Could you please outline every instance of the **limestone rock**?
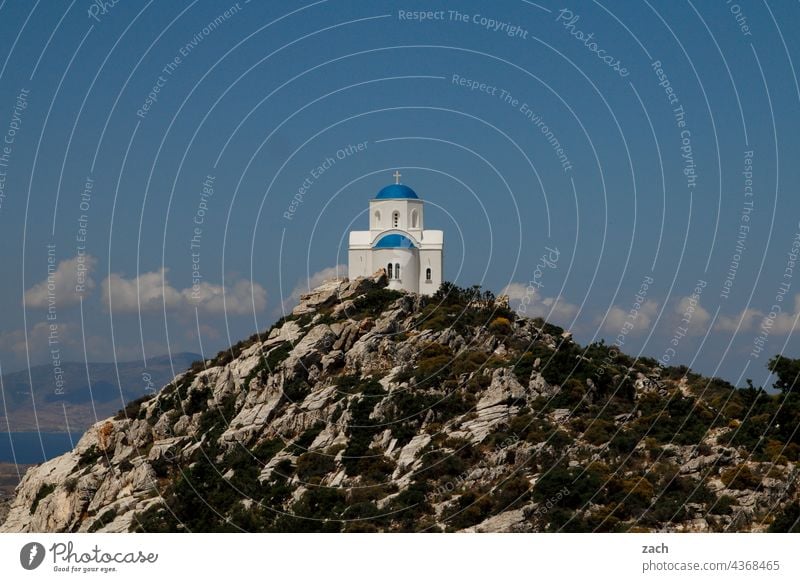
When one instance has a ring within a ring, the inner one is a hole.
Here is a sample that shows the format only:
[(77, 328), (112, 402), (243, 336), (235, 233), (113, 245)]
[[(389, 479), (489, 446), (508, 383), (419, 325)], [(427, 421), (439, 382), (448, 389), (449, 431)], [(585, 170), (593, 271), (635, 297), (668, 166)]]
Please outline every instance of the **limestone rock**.
[(493, 533), (516, 532), (530, 531), (530, 524), (526, 524), (525, 513), (523, 509), (518, 509), (504, 512), (489, 518), (485, 520), (476, 526), (462, 530), (466, 532)]
[(511, 368), (499, 368), (493, 372), (491, 384), (484, 394), (478, 402), (477, 407), (478, 411), (517, 399), (525, 397), (525, 389), (518, 381)]
[(416, 436), (406, 445), (400, 451), (397, 461), (397, 468), (395, 472), (395, 478), (405, 469), (414, 463), (420, 450), (427, 446), (431, 439), (431, 436), (427, 434), (422, 434)]

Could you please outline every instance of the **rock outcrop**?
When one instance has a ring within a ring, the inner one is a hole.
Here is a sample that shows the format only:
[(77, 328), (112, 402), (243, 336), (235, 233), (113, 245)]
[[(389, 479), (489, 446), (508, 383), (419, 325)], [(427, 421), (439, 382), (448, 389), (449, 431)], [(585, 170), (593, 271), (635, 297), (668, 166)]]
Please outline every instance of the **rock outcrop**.
[(6, 519), (9, 511), (11, 500), (6, 498), (2, 498), (4, 499), (0, 499), (0, 523), (3, 523)]
[[(772, 453), (737, 436), (744, 413), (727, 405), (725, 413), (702, 398), (698, 377), (652, 380), (653, 369), (599, 346), (580, 348), (565, 331), (541, 321), (517, 317), (505, 302), (471, 298), (468, 290), (451, 289), (451, 295), (428, 298), (386, 290), (383, 274), (369, 279), (329, 281), (305, 296), (290, 315), (269, 329), (180, 374), (154, 398), (131, 403), (115, 417), (98, 423), (86, 432), (73, 451), (30, 469), (21, 481), (0, 532), (243, 531), (761, 531), (797, 506), (797, 450)], [(732, 390), (725, 395), (730, 403), (739, 397)]]

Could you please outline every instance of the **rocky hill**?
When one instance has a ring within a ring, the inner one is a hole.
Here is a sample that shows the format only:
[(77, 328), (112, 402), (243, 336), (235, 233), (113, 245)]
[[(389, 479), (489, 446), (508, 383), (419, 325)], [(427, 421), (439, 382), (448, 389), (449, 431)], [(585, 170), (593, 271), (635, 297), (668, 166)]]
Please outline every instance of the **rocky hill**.
[(738, 390), (720, 380), (701, 377), (684, 368), (661, 369), (654, 360), (630, 358), (601, 343), (582, 348), (563, 330), (540, 320), (519, 317), (489, 293), (445, 284), (435, 298), (388, 291), (381, 273), (370, 279), (329, 282), (302, 298), (300, 305), (263, 335), (257, 335), (180, 374), (153, 399), (134, 401), (114, 417), (91, 426), (73, 451), (27, 471), (0, 531), (510, 531), (786, 531), (798, 525), (798, 402), (793, 389), (776, 396), (755, 388)]

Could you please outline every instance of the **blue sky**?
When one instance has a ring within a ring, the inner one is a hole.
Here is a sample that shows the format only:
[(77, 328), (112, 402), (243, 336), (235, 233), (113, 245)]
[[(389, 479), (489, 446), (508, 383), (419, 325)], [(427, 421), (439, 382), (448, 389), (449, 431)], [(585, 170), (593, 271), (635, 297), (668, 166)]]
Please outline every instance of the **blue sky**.
[[(798, 61), (798, 6), (774, 2), (481, 2), (330, 2), (121, 2), (101, 10), (93, 3), (0, 3), (0, 134), (14, 130), (0, 205), (0, 240), (5, 250), (0, 321), (0, 359), (4, 372), (51, 360), (53, 344), (65, 359), (126, 360), (185, 350), (209, 354), (270, 325), (310, 281), (318, 282), (346, 261), (346, 232), (365, 227), (367, 202), (398, 170), (426, 202), (426, 225), (445, 230), (445, 277), (462, 285), (478, 284), (511, 295), (513, 304), (573, 330), (580, 342), (616, 338), (626, 327), (624, 351), (682, 363), (742, 385), (746, 376), (767, 383), (765, 360), (774, 353), (799, 354), (793, 331), (800, 281), (785, 275), (800, 216), (797, 164), (800, 96), (793, 61)], [(55, 317), (48, 321), (47, 258), (54, 260)], [(652, 279), (635, 320), (628, 318), (643, 281)], [(88, 268), (84, 293), (76, 296), (74, 279), (80, 262)], [(764, 318), (769, 324), (761, 354), (752, 355)], [(548, 248), (557, 250), (558, 260), (536, 270)], [(303, 200), (285, 217), (305, 180)], [(205, 284), (193, 298), (193, 271)], [(745, 191), (745, 167), (752, 169), (751, 191)], [(57, 343), (48, 345), (52, 322), (57, 323)], [(431, 11), (421, 22), (416, 11)]]

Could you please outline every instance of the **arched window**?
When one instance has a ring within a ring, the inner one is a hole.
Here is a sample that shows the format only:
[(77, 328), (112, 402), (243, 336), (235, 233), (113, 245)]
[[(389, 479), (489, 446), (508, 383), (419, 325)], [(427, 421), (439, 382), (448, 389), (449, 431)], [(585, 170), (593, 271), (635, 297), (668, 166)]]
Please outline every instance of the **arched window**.
[(387, 269), (387, 275), (389, 279), (392, 279), (393, 277), (393, 265), (390, 263), (389, 262)]
[(396, 279), (400, 279), (400, 265), (401, 264), (397, 263), (395, 265), (395, 277)]
[(380, 225), (381, 214), (379, 210), (376, 210), (374, 214), (374, 218), (376, 226), (379, 225)]
[(393, 228), (398, 228), (399, 226), (399, 221), (400, 213), (397, 211), (395, 211), (392, 216), (392, 224)]
[(432, 272), (431, 268), (427, 268), (426, 271), (426, 282), (431, 282), (432, 278)]
[(416, 210), (413, 210), (411, 216), (412, 228), (417, 228), (417, 224), (418, 214)]

